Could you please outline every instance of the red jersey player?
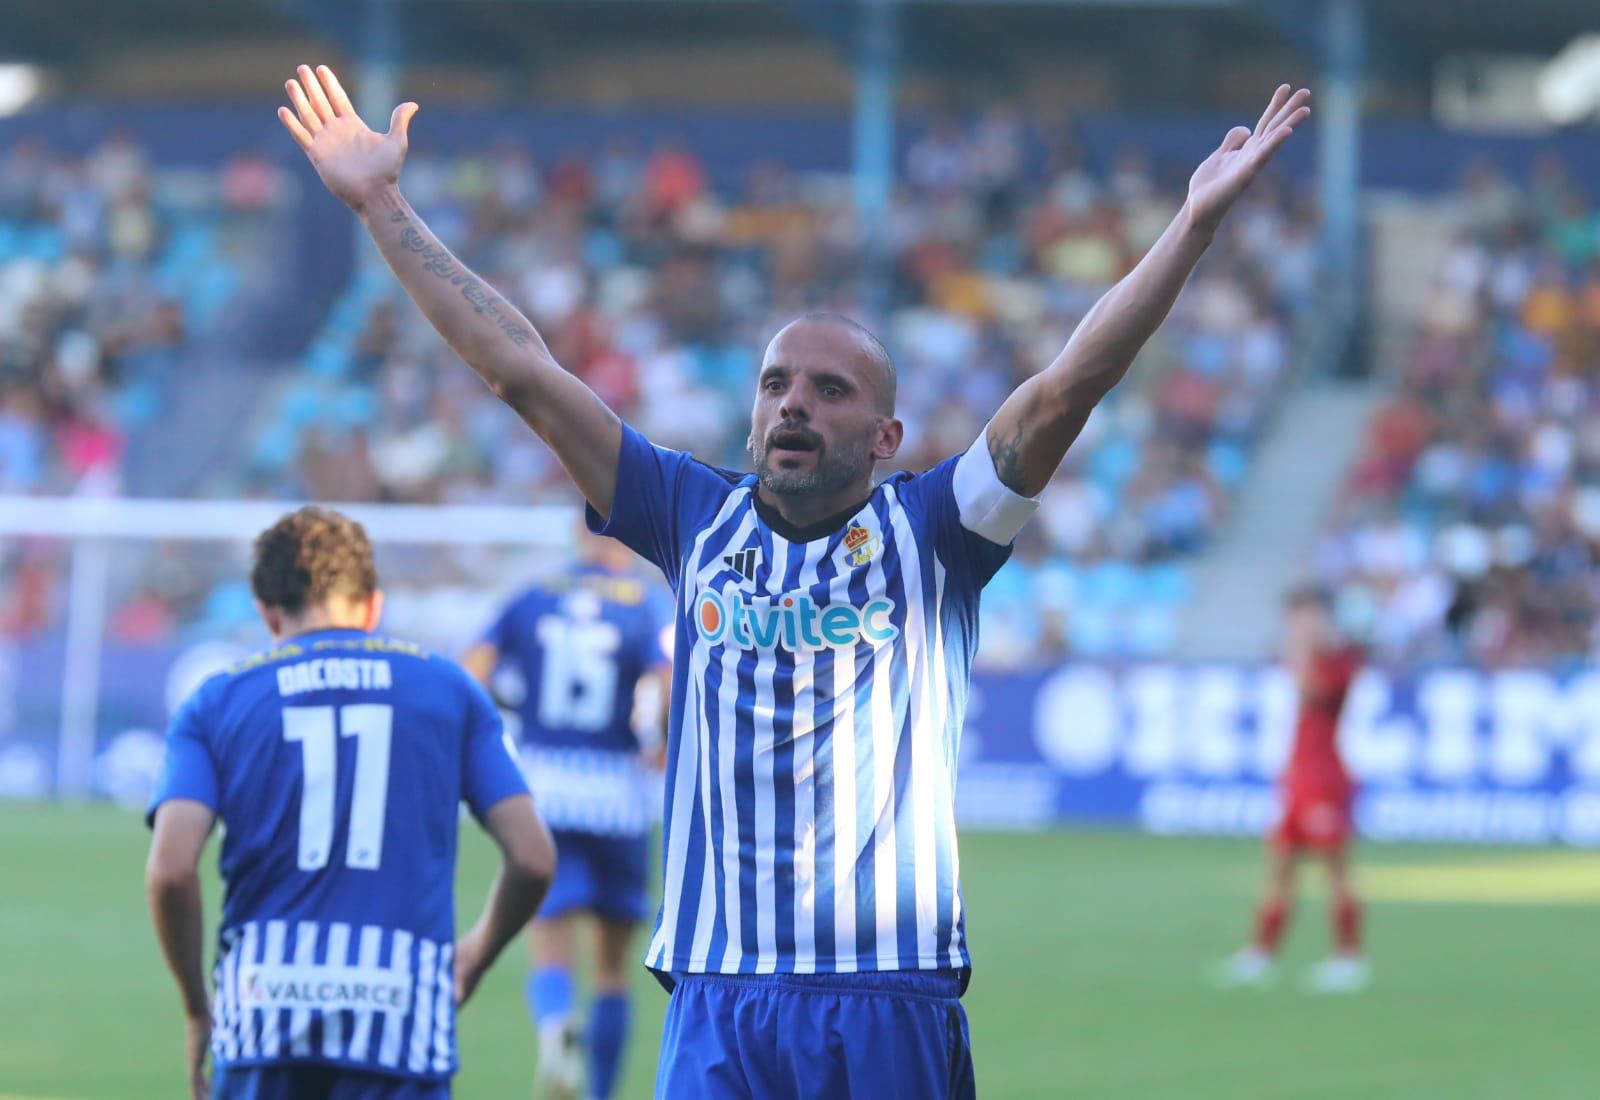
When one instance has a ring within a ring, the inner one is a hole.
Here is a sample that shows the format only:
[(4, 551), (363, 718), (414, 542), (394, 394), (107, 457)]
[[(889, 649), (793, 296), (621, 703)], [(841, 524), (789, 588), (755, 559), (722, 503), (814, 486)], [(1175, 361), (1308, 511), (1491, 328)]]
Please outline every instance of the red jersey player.
[(1310, 974), (1310, 988), (1323, 992), (1350, 992), (1365, 986), (1369, 972), (1360, 947), (1360, 906), (1350, 880), (1348, 853), (1352, 784), (1339, 753), (1337, 738), (1340, 717), (1348, 691), (1362, 665), (1362, 652), (1338, 636), (1326, 595), (1310, 587), (1293, 592), (1288, 600), (1284, 656), (1299, 693), (1299, 710), (1292, 753), (1281, 780), (1282, 815), (1269, 840), (1269, 873), (1266, 891), (1257, 914), (1253, 942), (1229, 961), (1224, 978), (1231, 984), (1258, 984), (1268, 979), (1295, 899), (1295, 872), (1301, 855), (1311, 855), (1327, 867), (1331, 892), (1329, 912), (1335, 951)]

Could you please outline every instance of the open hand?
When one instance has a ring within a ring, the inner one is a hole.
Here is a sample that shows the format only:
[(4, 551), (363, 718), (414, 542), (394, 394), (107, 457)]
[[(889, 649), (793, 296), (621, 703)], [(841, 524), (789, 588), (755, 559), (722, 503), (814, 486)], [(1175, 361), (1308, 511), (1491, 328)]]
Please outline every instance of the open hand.
[(1208, 228), (1214, 228), (1279, 147), (1285, 142), (1299, 123), (1309, 116), (1310, 90), (1301, 89), (1292, 93), (1289, 84), (1278, 88), (1253, 131), (1242, 126), (1230, 130), (1218, 148), (1197, 169), (1190, 180), (1188, 201), (1195, 221)]
[(318, 66), (315, 72), (303, 64), (285, 86), (292, 108), (280, 107), (277, 116), (303, 150), (330, 191), (358, 213), (376, 195), (396, 182), (408, 147), (408, 124), (419, 107), (413, 102), (402, 103), (394, 109), (387, 134), (379, 134), (370, 129), (357, 114), (335, 74), (326, 66)]

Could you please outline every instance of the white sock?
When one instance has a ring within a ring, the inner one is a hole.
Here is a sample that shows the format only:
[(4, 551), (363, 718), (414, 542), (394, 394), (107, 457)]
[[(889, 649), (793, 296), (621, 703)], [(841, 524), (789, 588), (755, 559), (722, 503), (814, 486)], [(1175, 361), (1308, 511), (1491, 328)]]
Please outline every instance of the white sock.
[(541, 1020), (538, 1031), (541, 1058), (559, 1056), (564, 1048), (564, 1039), (569, 1018), (567, 1014), (549, 1016)]

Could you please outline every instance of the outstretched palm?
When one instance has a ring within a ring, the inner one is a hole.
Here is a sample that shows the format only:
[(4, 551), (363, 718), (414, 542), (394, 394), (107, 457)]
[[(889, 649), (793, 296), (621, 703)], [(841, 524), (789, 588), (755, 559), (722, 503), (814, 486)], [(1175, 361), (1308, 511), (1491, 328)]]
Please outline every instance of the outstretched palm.
[(1202, 224), (1215, 225), (1300, 122), (1309, 116), (1309, 90), (1301, 89), (1292, 93), (1288, 84), (1279, 87), (1253, 131), (1242, 126), (1230, 130), (1219, 147), (1197, 168), (1189, 183), (1189, 204), (1194, 215)]
[(297, 78), (288, 80), (285, 87), (294, 110), (280, 106), (277, 116), (303, 150), (330, 191), (357, 211), (383, 188), (397, 181), (407, 148), (407, 129), (418, 105), (408, 102), (395, 107), (388, 134), (377, 134), (362, 121), (332, 70), (321, 65), (314, 71), (303, 64), (297, 68)]

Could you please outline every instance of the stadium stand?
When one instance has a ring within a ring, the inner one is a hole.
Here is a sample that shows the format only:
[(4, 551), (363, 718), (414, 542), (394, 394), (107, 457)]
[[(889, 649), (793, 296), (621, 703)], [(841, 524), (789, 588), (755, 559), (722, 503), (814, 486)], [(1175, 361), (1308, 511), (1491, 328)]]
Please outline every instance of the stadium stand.
[(1455, 227), (1392, 376), (1392, 391), (1369, 423), (1363, 456), (1351, 472), (1314, 555), (1313, 572), (1338, 592), (1345, 615), (1370, 624), (1378, 650), (1395, 660), (1469, 660), (1495, 666), (1577, 660), (1593, 650), (1597, 603), (1594, 570), (1600, 527), (1600, 395), (1594, 374), (1600, 362), (1600, 219), (1557, 160), (1546, 159), (1520, 187), (1487, 163), (1473, 170), (1455, 191), (1439, 200)]
[[(407, 173), (413, 202), (462, 255), (533, 316), (561, 359), (653, 439), (740, 467), (749, 372), (766, 337), (793, 312), (820, 307), (859, 313), (883, 333), (902, 366), (907, 468), (924, 467), (968, 442), (1007, 387), (1049, 359), (1093, 297), (1143, 252), (1182, 194), (1134, 145), (1090, 168), (1071, 141), (1000, 105), (969, 118), (937, 117), (908, 145), (889, 230), (893, 277), (882, 293), (869, 284), (842, 180), (765, 161), (715, 168), (681, 141), (612, 139), (594, 154), (537, 161), (508, 141), (414, 161)], [(1312, 574), (1338, 591), (1346, 616), (1373, 624), (1378, 650), (1395, 658), (1519, 663), (1578, 656), (1591, 648), (1597, 598), (1585, 578), (1600, 528), (1600, 497), (1585, 439), (1600, 329), (1600, 271), (1594, 213), (1554, 159), (1516, 186), (1493, 167), (1475, 166), (1452, 193), (1426, 200), (1456, 226), (1362, 451), (1313, 554)], [(1177, 617), (1192, 595), (1191, 561), (1221, 524), (1292, 371), (1317, 294), (1312, 204), (1279, 187), (1242, 211), (1126, 390), (1093, 420), (986, 602), (985, 661), (1007, 668), (1082, 656), (1153, 656), (1171, 651)], [(128, 454), (174, 430), (173, 379), (187, 355), (219, 334), (266, 212), (285, 203), (286, 181), (273, 160), (241, 150), (212, 172), (161, 165), (130, 135), (113, 132), (79, 153), (27, 139), (9, 148), (0, 195), (0, 488), (25, 493), (109, 491), (126, 482)], [(452, 358), (380, 269), (367, 267), (340, 291), (294, 371), (269, 387), (233, 456), (205, 473), (209, 493), (403, 502), (528, 503), (559, 499), (561, 478), (542, 449)], [(250, 608), (221, 555), (205, 570), (190, 548), (130, 565), (112, 622), (116, 636), (137, 640), (249, 622)], [(19, 545), (6, 558), (8, 633), (53, 621), (65, 573), (44, 548)], [(433, 555), (398, 573), (422, 592), (448, 592), (454, 571)]]
[[(1181, 180), (1161, 180), (1137, 150), (1124, 151), (1106, 173), (1090, 173), (1064, 140), (1037, 169), (1025, 155), (1035, 141), (1016, 112), (997, 106), (968, 123), (939, 119), (910, 147), (889, 230), (894, 269), (884, 309), (861, 310), (873, 294), (850, 221), (848, 191), (826, 174), (795, 175), (768, 161), (751, 165), (741, 184), (718, 190), (692, 149), (667, 141), (650, 150), (615, 141), (593, 157), (568, 156), (543, 166), (510, 147), (408, 165), (407, 194), (444, 240), (535, 319), (558, 357), (652, 439), (730, 466), (741, 467), (751, 371), (766, 338), (797, 311), (822, 308), (867, 314), (897, 356), (904, 380), (900, 414), (909, 423), (903, 465), (920, 469), (967, 445), (1010, 387), (1053, 357), (1086, 307), (1150, 245), (1181, 201)], [(1148, 355), (1137, 384), (1091, 424), (1087, 437), (1046, 493), (1042, 523), (990, 594), (987, 659), (1002, 666), (1066, 654), (1159, 654), (1171, 643), (1175, 609), (1189, 594), (1184, 562), (1219, 525), (1293, 361), (1296, 327), (1314, 298), (1313, 212), (1290, 196), (1263, 189), (1180, 305), (1179, 317)], [(306, 355), (307, 376), (287, 381), (257, 431), (249, 484), (252, 491), (314, 498), (466, 503), (546, 500), (564, 482), (550, 456), (450, 355), (381, 270), (361, 273), (345, 291)]]
[[(258, 154), (240, 151), (209, 170), (157, 162), (133, 135), (115, 130), (79, 151), (57, 146), (37, 134), (12, 141), (0, 162), (0, 494), (97, 495), (129, 491), (130, 469), (140, 456), (169, 455), (194, 360), (230, 343), (245, 287), (260, 264), (264, 232), (285, 198), (282, 170)], [(18, 637), (49, 626), (60, 612), (65, 574), (60, 545), (24, 540), (7, 543), (0, 560), (0, 632)], [(143, 580), (133, 586), (117, 615), (118, 637), (147, 638), (188, 608), (172, 583), (161, 597)], [(182, 574), (168, 567), (169, 582)]]
[(65, 155), (34, 139), (10, 146), (0, 171), (0, 492), (68, 493), (90, 476), (116, 476), (127, 434), (159, 416), (170, 386), (176, 354), (198, 333), (214, 325), (237, 280), (218, 243), (219, 222), (242, 182), (219, 176), (212, 193), (198, 195), (152, 168), (143, 150), (127, 136), (113, 136), (82, 157)]

